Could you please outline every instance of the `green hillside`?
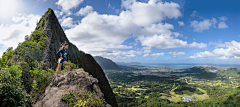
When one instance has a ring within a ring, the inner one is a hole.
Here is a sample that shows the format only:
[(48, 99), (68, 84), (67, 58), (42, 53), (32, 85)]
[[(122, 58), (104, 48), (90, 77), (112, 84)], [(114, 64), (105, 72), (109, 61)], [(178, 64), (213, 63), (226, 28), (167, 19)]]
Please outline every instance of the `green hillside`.
[(102, 68), (104, 70), (121, 70), (121, 69), (116, 63), (109, 59), (101, 57), (102, 56), (95, 56), (94, 58), (97, 62)]

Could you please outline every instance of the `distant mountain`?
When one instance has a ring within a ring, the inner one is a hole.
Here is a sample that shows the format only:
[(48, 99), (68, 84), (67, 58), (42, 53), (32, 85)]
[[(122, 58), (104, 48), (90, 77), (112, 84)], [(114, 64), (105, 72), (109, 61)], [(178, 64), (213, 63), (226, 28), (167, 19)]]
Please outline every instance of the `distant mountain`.
[(236, 68), (227, 68), (229, 69), (225, 69), (217, 72), (217, 76), (228, 78), (239, 78), (240, 76), (240, 70)]
[(116, 63), (109, 59), (101, 57), (102, 56), (94, 56), (94, 58), (98, 64), (102, 67), (103, 70), (120, 70), (123, 69), (119, 67)]

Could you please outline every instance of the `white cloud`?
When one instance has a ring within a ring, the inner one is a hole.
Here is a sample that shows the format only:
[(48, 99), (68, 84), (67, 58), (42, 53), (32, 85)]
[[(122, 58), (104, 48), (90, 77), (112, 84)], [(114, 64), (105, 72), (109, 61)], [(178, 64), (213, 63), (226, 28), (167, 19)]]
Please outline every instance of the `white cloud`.
[(0, 59), (2, 56), (4, 51), (0, 51)]
[(218, 56), (228, 56), (229, 57), (240, 56), (240, 49), (239, 49), (235, 47), (230, 47), (226, 48), (225, 49), (223, 48), (218, 48), (213, 51), (214, 54)]
[(220, 57), (219, 57), (216, 59), (225, 60), (229, 59), (229, 57), (223, 56), (222, 56)]
[(161, 53), (157, 53), (149, 54), (144, 54), (143, 57), (148, 57), (149, 56), (155, 58), (159, 57), (160, 56), (164, 56), (164, 53), (162, 51)]
[(189, 47), (204, 48), (207, 48), (207, 44), (201, 42), (201, 43), (194, 42), (190, 44), (189, 43)]
[(159, 53), (155, 53), (148, 55), (154, 58), (156, 58), (160, 56), (164, 56), (164, 53), (163, 52)]
[(222, 16), (217, 18), (221, 21), (226, 21), (228, 18), (226, 16)]
[(117, 51), (107, 52), (99, 53), (95, 56), (102, 56), (106, 58), (109, 58), (114, 60), (125, 59), (130, 59), (134, 58), (138, 55), (140, 55), (144, 52), (142, 51), (128, 50), (130, 51)]
[(195, 53), (194, 55), (189, 57), (190, 58), (205, 58), (210, 57), (215, 55), (208, 51), (206, 51), (204, 52)]
[(6, 24), (1, 24), (0, 27), (0, 35), (4, 35), (5, 36), (0, 36), (0, 43), (8, 47), (11, 47), (16, 48), (19, 42), (25, 41), (24, 40), (25, 35), (30, 35), (33, 30), (34, 32), (34, 30), (36, 26), (37, 20), (41, 19), (39, 15), (30, 14), (30, 15), (23, 14), (25, 15), (20, 15), (12, 18), (12, 21), (17, 22), (16, 24), (10, 24), (12, 25)]
[(203, 43), (198, 43), (194, 42), (190, 44), (187, 44), (187, 41), (183, 41), (179, 39), (176, 39), (169, 35), (163, 34), (159, 35), (147, 36), (140, 36), (136, 39), (139, 40), (142, 44), (142, 46), (153, 47), (157, 48), (158, 49), (178, 48), (187, 48), (191, 47), (202, 48), (206, 48), (207, 46), (207, 44)]
[(73, 18), (69, 17), (64, 19), (63, 20), (61, 24), (63, 27), (72, 28), (76, 26), (73, 22)]
[(210, 29), (210, 28), (212, 25), (211, 20), (207, 19), (204, 20), (199, 22), (197, 20), (191, 21), (191, 22), (190, 26), (193, 27), (195, 32), (202, 32), (202, 31)]
[(151, 0), (147, 3), (138, 2), (135, 0), (122, 0), (122, 7), (129, 10), (125, 11), (128, 13), (131, 13), (126, 17), (131, 17), (131, 19), (136, 25), (141, 26), (146, 26), (154, 23), (158, 23), (167, 18), (170, 19), (174, 18), (176, 19), (182, 15), (179, 9), (180, 7), (180, 5), (176, 3), (172, 2), (156, 2), (155, 0)]
[(240, 57), (234, 56), (234, 59), (238, 59), (236, 60), (240, 59)]
[[(212, 51), (212, 54), (215, 54), (213, 55), (218, 57), (215, 59), (231, 59), (229, 58), (238, 59), (240, 56), (240, 42), (237, 42), (233, 40), (234, 41), (222, 43), (221, 42), (219, 43), (211, 42), (208, 44), (216, 45), (215, 49)], [(217, 48), (219, 47), (224, 47), (222, 48)]]
[[(217, 22), (218, 24), (218, 28), (220, 29), (223, 29), (228, 28), (228, 27), (225, 22), (220, 22), (218, 23), (218, 22), (216, 18), (212, 18), (210, 21), (210, 19), (206, 19), (202, 21), (196, 21), (198, 20), (191, 21), (190, 27), (193, 27), (195, 32), (202, 32), (206, 30), (209, 30), (211, 27), (216, 28), (217, 28), (216, 26)], [(227, 17), (223, 16), (221, 17), (218, 18), (220, 19), (218, 20), (223, 21), (227, 20)]]
[(179, 26), (184, 26), (184, 22), (182, 21), (178, 21)]
[(68, 12), (70, 9), (75, 8), (85, 0), (58, 0), (55, 4), (60, 6), (63, 12)]
[(214, 28), (216, 28), (215, 24), (217, 24), (217, 19), (216, 18), (212, 18), (211, 21), (212, 24)]
[[(133, 47), (121, 44), (131, 36), (136, 37), (142, 35), (151, 36), (155, 34), (166, 34), (171, 35), (172, 33), (169, 29), (174, 29), (173, 25), (168, 23), (162, 23), (162, 20), (167, 19), (177, 18), (182, 15), (179, 9), (180, 6), (176, 3), (172, 2), (168, 3), (169, 2), (156, 2), (150, 1), (147, 3), (139, 2), (134, 0), (132, 1), (122, 1), (122, 5), (124, 9), (121, 11), (119, 15), (100, 14), (93, 10), (93, 9), (85, 7), (86, 11), (82, 9), (79, 14), (85, 15), (78, 24), (74, 27), (65, 31), (68, 38), (82, 50), (86, 52), (90, 53), (94, 55), (98, 55), (104, 53), (110, 53), (116, 50), (125, 49), (130, 49)], [(150, 53), (151, 51), (150, 49), (143, 52), (145, 53)], [(129, 4), (125, 3), (127, 2), (132, 2)], [(178, 41), (178, 39), (175, 40)]]
[(218, 24), (218, 28), (221, 29), (229, 28), (226, 24), (225, 22), (221, 22)]
[(39, 1), (46, 2), (48, 0), (37, 0)]
[(76, 14), (77, 16), (81, 16), (79, 15), (84, 16), (85, 16), (93, 11), (93, 7), (88, 5), (85, 7), (80, 9)]
[(169, 30), (172, 29), (174, 29), (174, 26), (171, 24), (167, 23), (163, 24), (164, 23), (160, 23), (158, 24), (151, 24), (150, 26), (144, 27), (146, 28), (142, 30), (141, 35), (144, 35), (151, 36), (155, 34), (167, 34), (171, 35), (173, 33)]
[(144, 54), (143, 57), (145, 57), (149, 56), (149, 54)]
[(57, 17), (59, 17), (63, 15), (63, 12), (62, 11), (54, 10), (54, 14), (55, 13)]
[(194, 17), (198, 15), (197, 11), (193, 11), (191, 15), (189, 16)]
[(168, 54), (172, 55), (173, 56), (183, 56), (187, 53), (183, 52), (169, 52)]
[(144, 46), (151, 47), (155, 47), (159, 49), (175, 48), (184, 48), (188, 47), (187, 41), (183, 41), (178, 39), (175, 39), (169, 35), (161, 34), (161, 35), (145, 36), (139, 36), (137, 39), (141, 41), (143, 47)]
[(225, 44), (224, 44), (220, 42), (209, 42), (210, 45), (216, 45), (215, 48), (220, 47), (225, 47)]

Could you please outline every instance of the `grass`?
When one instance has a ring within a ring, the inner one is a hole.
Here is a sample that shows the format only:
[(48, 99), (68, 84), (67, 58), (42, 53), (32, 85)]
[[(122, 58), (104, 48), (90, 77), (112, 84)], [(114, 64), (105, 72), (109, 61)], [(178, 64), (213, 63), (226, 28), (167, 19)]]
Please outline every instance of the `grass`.
[(133, 87), (131, 88), (127, 88), (127, 89), (135, 91), (140, 90), (146, 90), (148, 89), (138, 88)]
[(205, 94), (199, 95), (198, 94), (188, 91), (190, 90), (183, 90), (183, 95), (179, 95), (174, 92), (175, 88), (176, 89), (177, 89), (177, 87), (173, 88), (169, 93), (171, 94), (171, 97), (168, 97), (170, 96), (164, 93), (159, 93), (162, 94), (161, 98), (170, 100), (171, 101), (176, 103), (177, 102), (183, 101), (182, 97), (186, 96), (190, 96), (194, 98), (196, 98), (196, 100), (200, 100), (209, 99), (209, 96), (208, 96), (206, 91), (200, 88), (196, 88), (198, 89)]
[(63, 101), (67, 102), (70, 107), (87, 107), (91, 106), (100, 107), (104, 107), (103, 104), (103, 103), (99, 97), (97, 96), (98, 94), (94, 92), (89, 92), (85, 90), (73, 90), (68, 94), (64, 95), (62, 98)]

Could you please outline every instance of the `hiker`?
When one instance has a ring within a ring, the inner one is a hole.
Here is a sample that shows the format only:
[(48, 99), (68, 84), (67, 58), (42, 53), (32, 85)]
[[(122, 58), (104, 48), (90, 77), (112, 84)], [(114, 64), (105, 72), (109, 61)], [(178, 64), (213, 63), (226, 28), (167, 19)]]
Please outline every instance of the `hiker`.
[(57, 75), (56, 76), (58, 80), (58, 74), (60, 69), (62, 65), (63, 64), (68, 65), (68, 72), (70, 72), (70, 62), (68, 62), (69, 58), (68, 52), (67, 48), (68, 50), (68, 42), (67, 44), (65, 40), (65, 43), (62, 44), (62, 46), (57, 53), (56, 53), (59, 58), (57, 62), (58, 64), (57, 71)]

